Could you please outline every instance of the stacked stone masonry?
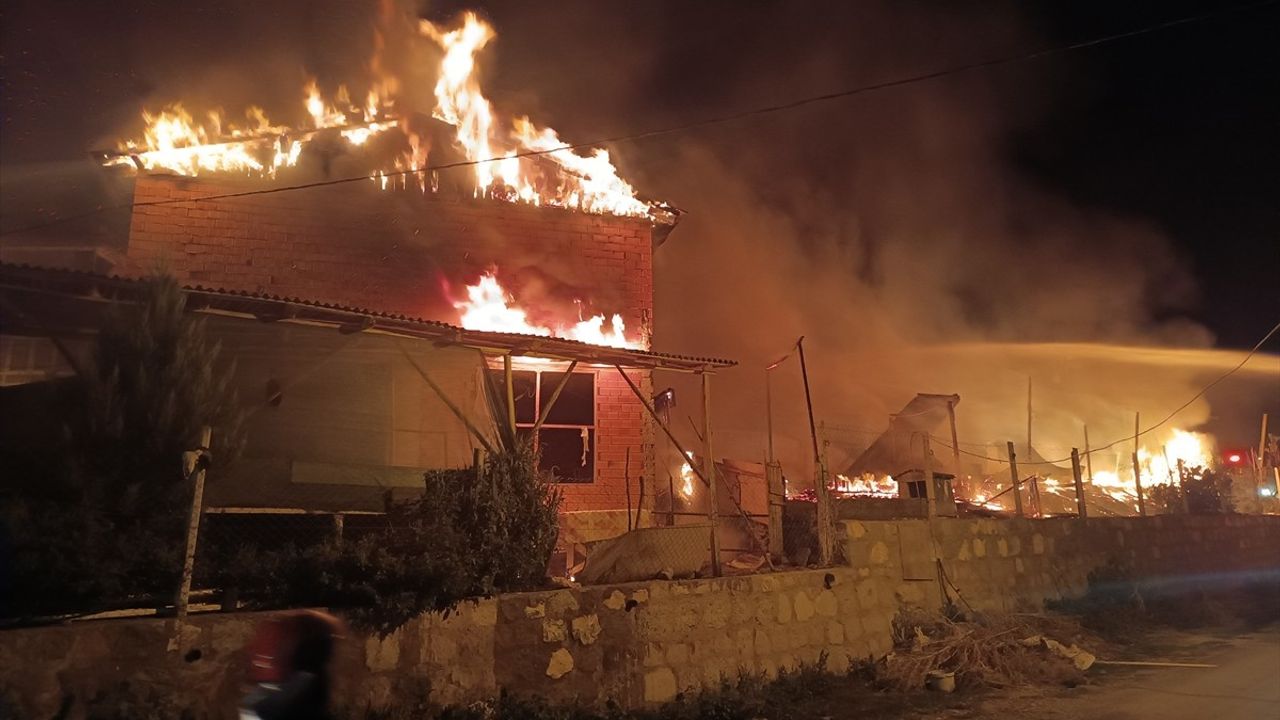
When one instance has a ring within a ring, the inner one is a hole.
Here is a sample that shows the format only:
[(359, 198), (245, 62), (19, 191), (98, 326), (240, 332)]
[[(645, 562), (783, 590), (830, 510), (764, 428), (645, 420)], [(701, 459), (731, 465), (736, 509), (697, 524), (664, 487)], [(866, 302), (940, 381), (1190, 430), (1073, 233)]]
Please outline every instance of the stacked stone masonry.
[[(440, 703), (470, 702), (504, 690), (556, 700), (636, 706), (666, 702), (683, 692), (717, 685), (721, 679), (749, 672), (770, 674), (827, 656), (827, 669), (839, 672), (858, 660), (880, 658), (891, 648), (891, 620), (904, 609), (938, 607), (942, 598), (937, 569), (939, 561), (952, 584), (978, 609), (1036, 610), (1047, 600), (1083, 593), (1090, 570), (1114, 560), (1128, 565), (1144, 581), (1196, 578), (1210, 572), (1220, 582), (1280, 569), (1280, 517), (1217, 516), (1085, 520), (938, 520), (931, 530), (925, 520), (844, 522), (847, 566), (715, 579), (648, 582), (507, 595), (465, 604), (447, 618), (424, 615), (387, 637), (355, 637), (344, 643), (338, 661), (336, 695), (346, 703), (378, 707), (425, 697)], [(171, 623), (160, 620), (119, 620), (0, 632), (0, 692), (7, 691), (33, 716), (51, 715), (67, 697), (76, 702), (123, 681), (141, 682), (209, 711), (211, 717), (231, 717), (245, 658), (243, 648), (259, 615), (196, 615), (185, 624), (179, 651), (167, 651)]]

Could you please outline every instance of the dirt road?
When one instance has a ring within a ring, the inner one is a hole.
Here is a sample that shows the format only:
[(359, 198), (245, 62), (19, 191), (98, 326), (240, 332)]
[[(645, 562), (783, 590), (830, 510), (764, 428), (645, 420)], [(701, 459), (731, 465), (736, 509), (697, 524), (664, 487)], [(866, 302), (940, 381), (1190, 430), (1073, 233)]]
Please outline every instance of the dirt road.
[(1154, 641), (1151, 651), (1161, 653), (1149, 659), (1216, 664), (1216, 668), (1140, 668), (1099, 667), (1089, 671), (1096, 683), (1086, 687), (1031, 696), (993, 698), (981, 704), (981, 709), (968, 717), (983, 718), (1066, 720), (1082, 719), (1095, 720), (1259, 720), (1280, 719), (1280, 625), (1240, 636), (1202, 635), (1179, 635)]

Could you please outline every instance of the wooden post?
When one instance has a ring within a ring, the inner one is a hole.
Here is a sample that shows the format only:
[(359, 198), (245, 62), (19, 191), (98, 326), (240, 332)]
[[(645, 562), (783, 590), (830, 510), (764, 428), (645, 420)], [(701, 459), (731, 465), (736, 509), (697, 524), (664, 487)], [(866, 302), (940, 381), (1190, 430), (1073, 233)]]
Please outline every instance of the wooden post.
[(1007, 441), (1007, 448), (1009, 459), (1011, 479), (1013, 484), (1012, 491), (1015, 501), (1015, 509), (1018, 517), (1024, 517), (1024, 511), (1020, 485), (1021, 484), (1016, 459), (1015, 447), (1013, 441)]
[(626, 502), (627, 524), (627, 532), (633, 530), (632, 518), (631, 491), (629, 476), (630, 456), (630, 446), (628, 446), (625, 453), (624, 468), (624, 479)]
[(930, 522), (936, 518), (937, 510), (935, 499), (933, 461), (929, 434), (925, 433), (922, 439), (925, 491), (925, 497), (927, 505), (926, 517)]
[(827, 448), (828, 444), (824, 424), (821, 432), (822, 438), (816, 487), (816, 512), (817, 532), (819, 547), (819, 563), (823, 566), (829, 566), (834, 558), (834, 532), (833, 517), (829, 491), (829, 474)]
[(1132, 464), (1135, 477), (1134, 479), (1139, 515), (1145, 517), (1146, 513), (1143, 487), (1141, 483), (1141, 474), (1138, 450), (1138, 445), (1140, 433), (1139, 428), (1139, 413), (1135, 412), (1134, 450), (1132, 454)]
[(516, 435), (516, 411), (514, 401), (512, 357), (509, 352), (503, 355), (503, 367), (505, 390), (507, 416), (507, 420), (511, 435), (514, 439)]
[[(193, 578), (195, 556), (197, 547), (199, 528), (202, 514), (203, 496), (206, 476), (207, 456), (211, 441), (211, 427), (205, 426), (201, 430), (200, 447), (194, 451), (184, 453), (184, 462), (187, 466), (187, 476), (193, 480), (193, 490), (186, 539), (184, 559), (180, 584), (175, 603), (176, 615), (179, 621), (187, 616), (190, 591)], [(175, 638), (180, 634), (180, 628), (175, 628)]]
[(703, 408), (703, 442), (705, 475), (708, 485), (708, 519), (710, 523), (711, 570), (714, 577), (721, 576), (720, 553), (720, 544), (718, 534), (718, 483), (712, 439), (710, 372), (701, 372)]
[(765, 369), (766, 407), (767, 447), (767, 463), (771, 463), (775, 460), (774, 451), (774, 445), (772, 415), (771, 384), (771, 378), (769, 370)]
[(538, 432), (546, 420), (564, 388), (571, 377), (573, 372), (578, 364), (578, 360), (573, 360), (566, 369), (564, 374), (555, 387), (549, 399), (541, 399), (542, 410), (534, 426), (531, 434), (536, 439)]
[(968, 479), (961, 480), (962, 471), (961, 460), (961, 455), (959, 446), (954, 401), (948, 399), (947, 406), (954, 463), (955, 476), (956, 475), (955, 481), (961, 483), (967, 498), (968, 494)]
[(673, 476), (668, 469), (669, 501), (668, 526), (675, 526), (675, 502), (674, 483)]
[(765, 465), (766, 482), (768, 495), (768, 531), (769, 535), (768, 552), (776, 559), (780, 559), (785, 553), (784, 545), (783, 512), (785, 500), (785, 491), (782, 481), (782, 474), (780, 464), (772, 460)]
[(1088, 517), (1086, 499), (1083, 484), (1079, 452), (1078, 448), (1072, 448), (1071, 455), (1072, 470), (1077, 502), (1078, 513), (1078, 517), (1084, 519)]
[(1183, 460), (1178, 458), (1177, 463), (1179, 492), (1181, 499), (1181, 505), (1183, 514), (1190, 514), (1189, 507), (1189, 500), (1187, 494), (1185, 479), (1186, 473)]
[(1087, 423), (1084, 427), (1085, 459), (1088, 476), (1087, 478), (1090, 485), (1094, 483), (1091, 459), (1091, 452), (1087, 428)]

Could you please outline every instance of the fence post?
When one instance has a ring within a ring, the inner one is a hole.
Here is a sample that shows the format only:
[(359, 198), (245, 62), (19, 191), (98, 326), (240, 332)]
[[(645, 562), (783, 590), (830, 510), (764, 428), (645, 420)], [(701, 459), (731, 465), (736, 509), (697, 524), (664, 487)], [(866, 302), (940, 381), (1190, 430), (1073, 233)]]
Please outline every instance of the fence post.
[(718, 475), (714, 459), (712, 437), (710, 373), (705, 371), (701, 372), (703, 404), (703, 419), (704, 467), (708, 488), (708, 519), (711, 526), (710, 535), (711, 570), (714, 577), (721, 576), (720, 553), (720, 544), (718, 534)]
[(1073, 447), (1071, 451), (1071, 462), (1078, 509), (1078, 516), (1082, 519), (1088, 518), (1086, 498), (1084, 492), (1079, 450)]
[(927, 505), (926, 514), (927, 519), (931, 521), (935, 519), (937, 512), (935, 500), (933, 461), (929, 434), (925, 433), (922, 438), (925, 490), (925, 497)]
[(785, 553), (783, 521), (783, 509), (785, 501), (785, 492), (783, 488), (781, 466), (776, 460), (767, 463), (765, 467), (766, 481), (769, 502), (768, 507), (769, 538), (768, 553), (776, 559), (780, 559)]
[(1024, 516), (1023, 502), (1021, 497), (1020, 480), (1016, 459), (1016, 455), (1013, 442), (1008, 440), (1007, 447), (1010, 467), (1011, 479), (1013, 484), (1012, 489), (1014, 496), (1016, 513), (1019, 518)]
[(1134, 480), (1136, 493), (1138, 510), (1139, 516), (1146, 516), (1146, 513), (1143, 488), (1141, 482), (1141, 471), (1138, 453), (1135, 451), (1131, 457), (1133, 469), (1135, 476)]
[(832, 511), (829, 493), (828, 443), (824, 423), (821, 430), (821, 451), (820, 455), (817, 481), (815, 485), (816, 493), (816, 512), (817, 532), (819, 547), (819, 562), (821, 566), (828, 566), (832, 563), (834, 556), (834, 532)]
[(184, 453), (184, 471), (194, 482), (193, 492), (186, 538), (184, 560), (180, 585), (175, 602), (176, 617), (180, 620), (187, 616), (190, 591), (193, 577), (195, 556), (202, 513), (203, 496), (208, 460), (208, 452), (211, 441), (211, 427), (203, 426), (201, 433), (200, 446), (195, 450)]

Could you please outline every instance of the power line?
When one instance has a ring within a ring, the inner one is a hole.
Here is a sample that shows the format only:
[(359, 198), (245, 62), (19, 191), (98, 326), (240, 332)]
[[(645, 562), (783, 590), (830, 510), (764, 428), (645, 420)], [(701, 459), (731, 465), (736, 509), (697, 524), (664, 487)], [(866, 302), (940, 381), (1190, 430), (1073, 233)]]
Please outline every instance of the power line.
[(554, 148), (524, 151), (501, 157), (453, 162), (368, 175), (356, 176), (245, 191), (215, 194), (182, 199), (161, 200), (101, 207), (82, 213), (0, 233), (0, 237), (34, 231), (111, 211), (141, 207), (200, 202), (287, 192), (368, 181), (372, 177), (396, 177), (475, 166), (517, 158), (539, 157), (560, 152), (658, 137), (765, 115), (775, 114), (817, 104), (919, 83), (976, 70), (1030, 61), (1137, 37), (1234, 13), (1248, 11), (1274, 4), (1279, 0), (1265, 0), (1259, 2), (1216, 11), (1187, 16), (1130, 30), (1016, 55), (971, 62), (929, 72), (906, 76), (772, 105), (758, 107), (657, 129), (564, 145)]

